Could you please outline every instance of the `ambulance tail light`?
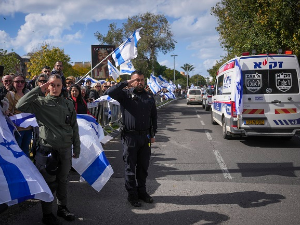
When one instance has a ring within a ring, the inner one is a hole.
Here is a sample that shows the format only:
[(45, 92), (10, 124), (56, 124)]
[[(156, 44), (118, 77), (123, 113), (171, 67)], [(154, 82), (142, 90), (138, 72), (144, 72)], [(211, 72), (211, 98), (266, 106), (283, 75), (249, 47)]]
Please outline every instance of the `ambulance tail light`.
[(294, 53), (290, 50), (286, 50), (285, 53), (286, 54), (290, 54), (290, 55)]
[(249, 56), (251, 54), (248, 52), (244, 52), (243, 51), (242, 56)]
[(207, 97), (212, 97), (212, 95), (207, 95)]
[(231, 116), (233, 117), (237, 117), (236, 107), (236, 103), (232, 101), (231, 102)]

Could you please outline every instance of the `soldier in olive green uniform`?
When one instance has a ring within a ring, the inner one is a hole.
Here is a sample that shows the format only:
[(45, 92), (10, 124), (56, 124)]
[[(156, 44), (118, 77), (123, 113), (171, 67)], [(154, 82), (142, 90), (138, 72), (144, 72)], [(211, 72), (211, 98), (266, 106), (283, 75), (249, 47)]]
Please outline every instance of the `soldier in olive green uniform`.
[[(67, 208), (67, 177), (72, 166), (72, 157), (78, 158), (80, 153), (80, 142), (76, 117), (76, 113), (72, 101), (66, 99), (61, 95), (62, 85), (62, 81), (59, 75), (51, 75), (47, 83), (33, 89), (19, 100), (16, 106), (21, 111), (35, 114), (39, 127), (39, 146), (35, 158), (37, 167), (45, 179), (53, 194), (56, 190), (56, 194), (58, 207), (57, 215), (64, 218), (66, 220), (71, 221), (75, 219), (75, 216)], [(60, 224), (60, 221), (52, 214), (52, 202), (42, 202), (43, 218), (42, 220), (44, 224)], [(44, 93), (48, 90), (49, 94), (45, 97)], [(73, 147), (73, 154), (72, 151), (72, 145)]]

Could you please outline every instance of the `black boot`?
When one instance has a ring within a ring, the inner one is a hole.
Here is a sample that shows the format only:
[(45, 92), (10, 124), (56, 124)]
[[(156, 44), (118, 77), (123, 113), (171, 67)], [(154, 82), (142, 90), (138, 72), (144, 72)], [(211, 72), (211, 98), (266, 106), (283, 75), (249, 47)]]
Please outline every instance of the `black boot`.
[(141, 203), (138, 201), (138, 196), (135, 194), (128, 194), (128, 200), (132, 206), (137, 207), (141, 207)]
[(147, 203), (153, 203), (153, 198), (146, 192), (142, 193), (138, 193), (138, 198), (142, 200)]
[(43, 224), (50, 225), (59, 225), (63, 224), (52, 214), (54, 213), (49, 213), (51, 214), (44, 214), (42, 220)]
[(68, 210), (66, 206), (60, 205), (58, 205), (57, 216), (61, 217), (68, 221), (72, 221), (75, 220), (75, 215)]

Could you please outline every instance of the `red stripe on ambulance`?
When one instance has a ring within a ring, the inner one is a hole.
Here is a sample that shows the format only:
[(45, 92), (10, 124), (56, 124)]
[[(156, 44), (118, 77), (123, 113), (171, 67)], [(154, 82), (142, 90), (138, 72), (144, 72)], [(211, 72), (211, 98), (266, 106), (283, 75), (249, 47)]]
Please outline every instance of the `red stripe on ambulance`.
[(275, 114), (284, 114), (297, 113), (297, 109), (295, 108), (288, 108), (286, 109), (275, 109)]
[(264, 109), (244, 109), (243, 112), (243, 114), (264, 114)]

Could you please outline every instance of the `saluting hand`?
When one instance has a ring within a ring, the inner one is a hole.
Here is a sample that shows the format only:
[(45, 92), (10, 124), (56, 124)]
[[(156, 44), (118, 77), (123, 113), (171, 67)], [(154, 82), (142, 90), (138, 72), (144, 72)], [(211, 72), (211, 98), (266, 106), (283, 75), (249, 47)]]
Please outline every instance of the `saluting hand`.
[(42, 92), (45, 93), (49, 90), (48, 89), (49, 86), (52, 82), (49, 81), (45, 83), (40, 86)]
[(139, 77), (132, 79), (131, 80), (127, 80), (129, 88), (138, 78)]

